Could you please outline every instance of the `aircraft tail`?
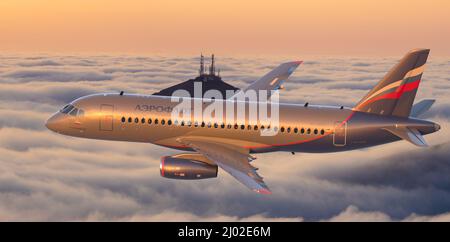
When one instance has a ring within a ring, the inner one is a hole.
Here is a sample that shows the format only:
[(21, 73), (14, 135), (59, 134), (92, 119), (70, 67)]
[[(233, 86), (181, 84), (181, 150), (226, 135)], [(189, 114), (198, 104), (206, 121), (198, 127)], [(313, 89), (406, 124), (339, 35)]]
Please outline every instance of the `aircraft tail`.
[(358, 111), (383, 115), (390, 115), (402, 117), (409, 117), (414, 100), (430, 50), (428, 49), (418, 49), (411, 51), (404, 56), (397, 65), (395, 65), (373, 89), (355, 106), (354, 110)]

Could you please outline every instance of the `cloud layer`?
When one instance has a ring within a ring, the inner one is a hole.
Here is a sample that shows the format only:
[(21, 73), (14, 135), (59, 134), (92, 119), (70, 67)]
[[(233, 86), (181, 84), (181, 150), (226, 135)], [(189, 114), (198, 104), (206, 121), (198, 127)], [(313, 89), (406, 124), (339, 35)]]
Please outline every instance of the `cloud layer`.
[[(177, 181), (161, 178), (158, 169), (160, 157), (177, 151), (145, 144), (80, 139), (58, 135), (47, 130), (43, 125), (47, 117), (71, 100), (87, 94), (122, 90), (135, 93), (151, 93), (195, 76), (198, 58), (186, 57), (148, 56), (59, 56), (42, 54), (34, 56), (26, 55), (0, 55), (0, 220), (133, 220), (180, 221), (229, 220), (246, 221), (263, 220), (286, 221), (342, 221), (367, 220), (450, 221), (450, 152), (449, 123), (450, 117), (450, 80), (447, 75), (449, 61), (445, 59), (430, 59), (417, 99), (433, 97), (439, 100), (425, 117), (440, 123), (443, 128), (440, 132), (426, 137), (432, 147), (420, 150), (404, 141), (364, 150), (335, 154), (298, 154), (294, 156), (283, 153), (260, 154), (256, 163), (274, 194), (270, 196), (260, 196), (249, 191), (224, 172), (219, 172), (219, 178), (200, 181)], [(286, 102), (352, 106), (373, 86), (396, 61), (396, 59), (342, 58), (309, 57), (286, 85), (280, 96)], [(218, 62), (225, 80), (234, 85), (243, 87), (288, 58), (244, 58), (222, 57)]]

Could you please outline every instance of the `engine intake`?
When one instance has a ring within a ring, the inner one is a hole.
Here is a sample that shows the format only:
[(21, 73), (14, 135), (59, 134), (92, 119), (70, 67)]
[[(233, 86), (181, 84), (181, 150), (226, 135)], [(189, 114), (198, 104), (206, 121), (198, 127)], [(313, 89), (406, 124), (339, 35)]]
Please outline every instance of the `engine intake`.
[(212, 178), (217, 177), (218, 171), (218, 166), (212, 163), (200, 154), (179, 154), (172, 156), (166, 156), (161, 158), (160, 167), (160, 173), (162, 177), (174, 179), (180, 179), (191, 180)]

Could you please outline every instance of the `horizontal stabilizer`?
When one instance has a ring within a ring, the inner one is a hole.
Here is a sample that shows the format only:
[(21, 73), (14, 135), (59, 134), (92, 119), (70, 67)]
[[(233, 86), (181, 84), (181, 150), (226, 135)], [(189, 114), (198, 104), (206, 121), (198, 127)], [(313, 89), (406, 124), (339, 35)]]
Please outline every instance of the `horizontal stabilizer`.
[(413, 128), (403, 127), (398, 128), (394, 127), (390, 128), (383, 128), (386, 130), (402, 139), (407, 141), (417, 146), (422, 147), (427, 147), (428, 145), (418, 130)]
[(421, 100), (421, 101), (413, 105), (412, 110), (410, 116), (413, 117), (418, 117), (427, 112), (434, 103), (436, 101), (433, 99), (424, 99), (426, 100)]

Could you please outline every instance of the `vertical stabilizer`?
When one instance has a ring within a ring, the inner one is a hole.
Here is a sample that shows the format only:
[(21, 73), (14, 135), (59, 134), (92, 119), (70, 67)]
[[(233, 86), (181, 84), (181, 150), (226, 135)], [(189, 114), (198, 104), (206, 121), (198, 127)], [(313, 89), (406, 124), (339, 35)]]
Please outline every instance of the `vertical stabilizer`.
[(418, 49), (411, 51), (404, 56), (397, 65), (395, 65), (373, 89), (355, 106), (354, 110), (382, 115), (390, 115), (402, 117), (407, 117), (410, 115), (411, 109), (424, 69), (430, 49)]

